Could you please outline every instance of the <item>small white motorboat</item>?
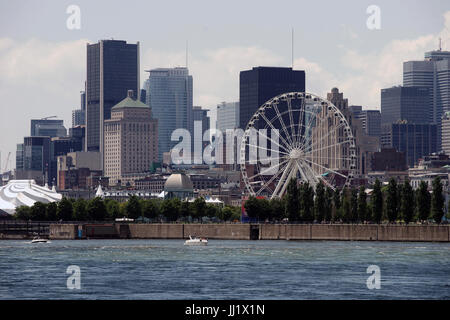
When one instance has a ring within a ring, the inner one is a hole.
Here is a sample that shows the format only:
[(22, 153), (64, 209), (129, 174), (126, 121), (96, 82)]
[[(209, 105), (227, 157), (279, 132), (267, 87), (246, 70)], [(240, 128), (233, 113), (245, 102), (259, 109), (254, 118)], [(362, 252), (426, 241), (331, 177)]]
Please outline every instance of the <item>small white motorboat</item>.
[(34, 237), (32, 241), (30, 242), (33, 243), (49, 243), (51, 242), (47, 239), (38, 237)]
[(193, 237), (190, 235), (188, 240), (185, 241), (184, 245), (197, 246), (206, 246), (208, 242), (209, 241), (205, 238), (201, 238)]

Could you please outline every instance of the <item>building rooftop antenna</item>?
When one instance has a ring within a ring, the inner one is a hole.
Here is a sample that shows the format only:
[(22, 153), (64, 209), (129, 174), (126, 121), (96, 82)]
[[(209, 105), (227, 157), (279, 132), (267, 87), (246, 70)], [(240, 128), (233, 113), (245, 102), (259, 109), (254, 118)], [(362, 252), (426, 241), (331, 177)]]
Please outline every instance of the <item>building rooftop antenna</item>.
[(442, 40), (440, 36), (439, 39), (439, 51), (442, 51)]
[(185, 56), (186, 60), (186, 70), (188, 67), (188, 40), (186, 40), (186, 58)]
[(294, 68), (294, 28), (292, 28), (291, 37), (291, 64), (293, 70)]

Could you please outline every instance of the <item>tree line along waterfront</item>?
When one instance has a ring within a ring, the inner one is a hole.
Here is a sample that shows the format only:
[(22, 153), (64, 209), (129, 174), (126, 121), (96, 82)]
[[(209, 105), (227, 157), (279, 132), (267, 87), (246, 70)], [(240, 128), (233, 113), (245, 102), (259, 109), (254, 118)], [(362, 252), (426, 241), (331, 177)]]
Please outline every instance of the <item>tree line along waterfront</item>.
[[(270, 199), (251, 197), (245, 202), (244, 207), (250, 220), (256, 222), (273, 222), (288, 221), (292, 223), (367, 223), (398, 222), (405, 223), (431, 221), (441, 223), (446, 210), (442, 183), (439, 176), (432, 181), (432, 192), (428, 192), (428, 184), (422, 180), (415, 191), (407, 179), (403, 184), (391, 179), (387, 185), (382, 185), (379, 180), (375, 180), (370, 197), (366, 192), (365, 187), (355, 188), (332, 189), (319, 182), (315, 189), (308, 183), (298, 184), (295, 179), (291, 180), (282, 199)], [(17, 208), (14, 217), (19, 220), (46, 221), (109, 221), (124, 217), (146, 221), (159, 222), (163, 221), (174, 222), (202, 221), (207, 218), (216, 222), (239, 221), (241, 216), (241, 208), (230, 206), (221, 207), (213, 204), (207, 204), (204, 198), (198, 198), (191, 202), (174, 199), (142, 199), (132, 195), (125, 203), (110, 199), (94, 198), (90, 200), (64, 198), (60, 201), (46, 204), (37, 201), (32, 207), (22, 206)]]

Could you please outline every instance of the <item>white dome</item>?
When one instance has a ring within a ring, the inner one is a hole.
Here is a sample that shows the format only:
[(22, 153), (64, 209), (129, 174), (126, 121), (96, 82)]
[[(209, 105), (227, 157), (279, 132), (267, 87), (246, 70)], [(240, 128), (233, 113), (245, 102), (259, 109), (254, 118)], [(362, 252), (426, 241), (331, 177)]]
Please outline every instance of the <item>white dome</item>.
[(187, 191), (193, 191), (193, 185), (190, 179), (186, 174), (182, 173), (175, 173), (171, 175), (170, 175), (168, 179), (166, 181), (164, 187), (164, 191), (168, 192)]

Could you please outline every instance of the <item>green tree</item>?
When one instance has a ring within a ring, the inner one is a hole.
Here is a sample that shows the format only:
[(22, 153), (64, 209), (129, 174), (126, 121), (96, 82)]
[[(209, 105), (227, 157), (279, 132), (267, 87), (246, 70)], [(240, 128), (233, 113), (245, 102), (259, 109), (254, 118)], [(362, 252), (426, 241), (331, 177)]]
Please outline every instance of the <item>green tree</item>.
[(400, 214), (401, 218), (405, 221), (406, 224), (410, 223), (413, 219), (415, 210), (415, 205), (414, 192), (410, 183), (408, 179), (407, 178), (404, 182), (401, 193), (400, 206)]
[(329, 187), (326, 188), (325, 197), (325, 215), (324, 220), (328, 222), (332, 220), (333, 203), (333, 199), (334, 193), (333, 189)]
[(334, 191), (333, 196), (333, 202), (332, 221), (334, 221), (335, 222), (340, 220), (341, 218), (341, 209), (342, 205), (341, 194), (341, 190), (338, 188), (337, 187)]
[(15, 211), (14, 217), (19, 220), (30, 220), (31, 218), (31, 208), (28, 206), (23, 205), (18, 207), (17, 207)]
[(180, 216), (183, 218), (188, 218), (191, 214), (191, 205), (189, 201), (182, 201), (180, 207)]
[(99, 197), (95, 197), (88, 202), (86, 208), (88, 219), (96, 221), (100, 221), (104, 220), (107, 216), (108, 215), (104, 201)]
[(206, 203), (204, 198), (202, 197), (198, 197), (200, 198), (196, 198), (193, 203), (193, 217), (199, 219), (206, 215)]
[(232, 217), (236, 210), (232, 207), (227, 205), (221, 210), (221, 219), (225, 221), (229, 221), (233, 218)]
[(104, 201), (106, 209), (108, 219), (114, 220), (121, 217), (120, 206), (120, 205), (117, 201), (112, 199), (109, 199)]
[(80, 221), (85, 221), (88, 219), (87, 210), (86, 212), (87, 201), (82, 198), (78, 198), (73, 204), (73, 215), (75, 220)]
[(375, 222), (379, 224), (380, 223), (382, 219), (383, 207), (383, 194), (381, 188), (381, 183), (377, 178), (376, 180), (373, 187), (373, 191), (371, 197), (372, 219)]
[(347, 187), (344, 187), (342, 191), (342, 221), (345, 223), (347, 223), (351, 221), (351, 194)]
[(358, 197), (358, 217), (361, 222), (367, 221), (368, 219), (367, 197), (365, 190), (365, 186), (360, 186)]
[(297, 179), (294, 178), (289, 181), (284, 198), (285, 204), (285, 215), (289, 220), (290, 221), (298, 221), (300, 217), (300, 209), (299, 190), (297, 184)]
[(440, 177), (438, 176), (433, 180), (432, 185), (431, 207), (431, 214), (435, 222), (439, 224), (441, 222), (442, 218), (444, 215), (445, 200), (443, 194), (443, 185), (442, 185)]
[(175, 221), (179, 218), (179, 214), (181, 203), (181, 202), (178, 198), (175, 198), (171, 199), (165, 199), (161, 205), (160, 213), (169, 221)]
[(46, 219), (46, 206), (44, 203), (37, 201), (39, 202), (35, 202), (31, 208), (30, 212), (31, 216), (31, 220), (38, 221), (45, 221)]
[(419, 220), (424, 221), (428, 219), (430, 215), (431, 199), (430, 192), (429, 194), (428, 188), (428, 184), (424, 181), (420, 181), (419, 186), (416, 192), (416, 205), (417, 215)]
[(73, 211), (72, 202), (64, 196), (61, 201), (59, 201), (57, 209), (57, 216), (58, 220), (69, 221), (73, 219)]
[(136, 219), (142, 215), (142, 211), (140, 202), (138, 197), (137, 197), (133, 195), (127, 200), (126, 210), (129, 218), (134, 219)]
[(57, 203), (55, 202), (51, 202), (47, 204), (46, 209), (46, 216), (48, 221), (56, 221), (57, 219)]
[(250, 196), (248, 200), (245, 201), (244, 206), (245, 211), (250, 219), (257, 219), (259, 215), (260, 205), (260, 201), (259, 203), (258, 199), (253, 196)]
[(350, 214), (350, 220), (353, 224), (354, 223), (358, 221), (358, 192), (356, 188), (352, 187), (350, 193), (350, 205), (351, 209)]
[(308, 182), (301, 184), (300, 189), (300, 207), (301, 219), (308, 222), (312, 222), (314, 219), (314, 190), (312, 186), (310, 186)]
[(286, 217), (285, 214), (284, 200), (278, 198), (274, 198), (269, 201), (269, 205), (271, 213), (270, 215), (272, 219), (279, 221), (280, 221)]
[(322, 222), (325, 219), (327, 207), (326, 209), (326, 197), (324, 184), (323, 184), (321, 180), (316, 186), (314, 202), (314, 210), (315, 218), (318, 222)]
[(386, 192), (386, 215), (389, 221), (390, 222), (394, 222), (397, 220), (398, 212), (398, 196), (397, 183), (395, 179), (391, 178), (388, 185)]

